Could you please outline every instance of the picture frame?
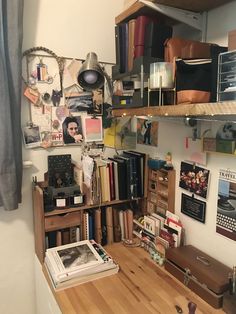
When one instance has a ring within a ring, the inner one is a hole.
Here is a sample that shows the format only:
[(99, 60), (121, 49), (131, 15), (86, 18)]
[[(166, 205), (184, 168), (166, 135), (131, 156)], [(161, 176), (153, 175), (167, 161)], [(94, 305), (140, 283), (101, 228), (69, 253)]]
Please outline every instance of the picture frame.
[(96, 118), (89, 116), (84, 116), (83, 119), (84, 142), (96, 142), (103, 141), (103, 137), (102, 118), (100, 117), (96, 117)]
[(181, 201), (181, 212), (186, 215), (202, 223), (205, 223), (206, 207), (206, 202), (200, 200), (190, 196), (183, 193), (182, 192)]

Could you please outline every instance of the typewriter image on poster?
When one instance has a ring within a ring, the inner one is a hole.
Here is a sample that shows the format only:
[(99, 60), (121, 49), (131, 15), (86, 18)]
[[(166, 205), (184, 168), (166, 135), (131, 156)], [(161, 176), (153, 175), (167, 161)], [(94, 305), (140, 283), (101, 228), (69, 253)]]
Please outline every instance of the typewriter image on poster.
[(221, 170), (220, 171), (218, 187), (217, 213), (217, 220), (216, 231), (221, 234), (231, 239), (236, 240), (236, 172), (227, 170)]

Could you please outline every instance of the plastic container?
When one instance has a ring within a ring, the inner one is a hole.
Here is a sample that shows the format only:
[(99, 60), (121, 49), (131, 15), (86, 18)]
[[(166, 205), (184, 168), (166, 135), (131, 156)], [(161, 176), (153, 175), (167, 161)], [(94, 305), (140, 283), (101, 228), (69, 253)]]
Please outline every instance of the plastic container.
[(166, 89), (172, 89), (174, 86), (173, 70), (173, 66), (172, 63), (168, 62), (156, 62), (150, 64), (150, 71), (149, 88), (152, 89), (157, 89), (161, 88)]

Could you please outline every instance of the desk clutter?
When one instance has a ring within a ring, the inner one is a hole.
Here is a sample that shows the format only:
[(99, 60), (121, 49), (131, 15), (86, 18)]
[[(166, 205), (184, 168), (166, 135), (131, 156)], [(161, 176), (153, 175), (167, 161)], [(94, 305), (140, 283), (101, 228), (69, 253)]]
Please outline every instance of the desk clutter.
[(100, 244), (98, 244), (93, 240), (85, 240), (66, 245), (61, 246), (51, 249), (46, 249), (45, 266), (53, 286), (55, 290), (63, 289), (101, 278), (115, 274), (119, 271), (119, 266)]
[[(226, 73), (227, 60), (236, 52), (227, 53), (227, 47), (222, 47), (214, 43), (207, 43), (174, 36), (172, 26), (164, 25), (162, 21), (156, 17), (145, 15), (140, 15), (135, 18), (131, 17), (115, 26), (116, 60), (116, 65), (112, 67), (112, 74), (113, 80), (119, 80), (125, 84), (123, 88), (119, 89), (119, 94), (115, 90), (113, 104), (114, 108), (126, 108), (145, 106), (170, 105), (186, 103), (204, 103), (235, 99), (235, 71), (233, 67), (235, 59), (231, 59), (230, 68), (230, 72)], [(133, 88), (132, 95), (126, 96), (125, 82), (129, 77), (133, 78), (136, 74), (136, 81), (138, 75), (143, 76), (144, 80), (139, 87)]]
[(182, 224), (178, 216), (172, 213), (167, 210), (165, 215), (160, 213), (154, 213), (145, 215), (140, 217), (136, 217), (133, 221), (133, 234), (141, 240), (141, 246), (150, 253), (151, 258), (155, 261), (160, 265), (163, 265), (165, 260), (166, 252), (169, 248), (182, 246), (184, 242), (184, 229)]

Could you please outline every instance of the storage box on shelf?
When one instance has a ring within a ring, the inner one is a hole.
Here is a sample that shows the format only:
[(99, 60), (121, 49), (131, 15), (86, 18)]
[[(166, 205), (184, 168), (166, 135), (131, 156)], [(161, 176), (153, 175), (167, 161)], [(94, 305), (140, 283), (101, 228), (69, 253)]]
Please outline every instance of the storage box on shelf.
[(157, 170), (149, 169), (148, 185), (147, 209), (148, 213), (158, 212), (164, 214), (165, 214), (167, 210), (174, 213), (175, 209), (175, 170), (169, 170), (161, 169)]
[(236, 51), (230, 51), (228, 52), (222, 53), (219, 55), (218, 76), (218, 80), (217, 99), (219, 101), (224, 101), (235, 100), (236, 98)]

